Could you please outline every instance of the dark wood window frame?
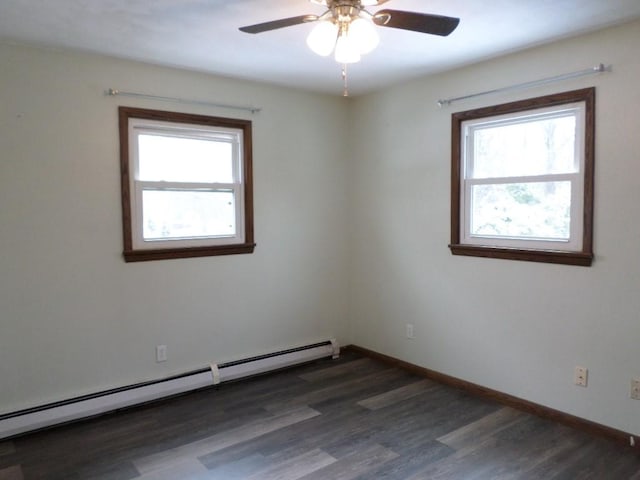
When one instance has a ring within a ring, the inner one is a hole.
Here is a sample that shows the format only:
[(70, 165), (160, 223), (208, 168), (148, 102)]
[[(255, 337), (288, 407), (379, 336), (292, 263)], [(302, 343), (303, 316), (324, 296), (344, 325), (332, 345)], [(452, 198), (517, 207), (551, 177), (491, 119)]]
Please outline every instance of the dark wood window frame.
[[(585, 266), (590, 266), (594, 257), (593, 250), (593, 217), (594, 183), (595, 131), (595, 87), (554, 94), (493, 106), (486, 107), (452, 114), (451, 198), (451, 242), (449, 247), (453, 255), (473, 256)], [(461, 182), (463, 154), (461, 141), (463, 137), (462, 125), (464, 121), (528, 111), (578, 102), (585, 102), (584, 163), (584, 180), (582, 222), (583, 222), (582, 247), (580, 251), (572, 251), (511, 248), (488, 245), (473, 245), (461, 243)]]
[[(248, 254), (254, 252), (253, 205), (252, 149), (252, 124), (250, 120), (237, 119), (128, 107), (120, 106), (119, 111), (121, 186), (123, 233), (123, 240), (124, 246), (123, 255), (126, 262), (130, 262), (197, 257), (236, 254)], [(193, 124), (242, 130), (243, 134), (242, 177), (244, 188), (243, 208), (244, 232), (244, 241), (240, 243), (207, 246), (189, 247), (162, 247), (151, 249), (135, 249), (133, 245), (130, 180), (132, 175), (129, 154), (129, 118), (163, 121), (175, 123)]]

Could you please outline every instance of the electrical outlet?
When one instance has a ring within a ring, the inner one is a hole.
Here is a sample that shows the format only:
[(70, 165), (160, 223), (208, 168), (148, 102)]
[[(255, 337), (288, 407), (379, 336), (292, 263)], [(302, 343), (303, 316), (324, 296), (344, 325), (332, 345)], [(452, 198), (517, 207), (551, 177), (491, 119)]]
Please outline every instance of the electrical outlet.
[(406, 325), (406, 337), (409, 339), (413, 339), (414, 337), (414, 325), (410, 323)]
[(635, 378), (631, 380), (631, 382), (630, 397), (633, 399), (640, 400), (640, 380), (639, 378)]
[(587, 386), (588, 374), (588, 369), (585, 367), (577, 366), (575, 367), (574, 376), (574, 383), (579, 386), (585, 387)]
[(167, 346), (165, 345), (157, 345), (156, 348), (156, 362), (162, 362), (167, 361)]

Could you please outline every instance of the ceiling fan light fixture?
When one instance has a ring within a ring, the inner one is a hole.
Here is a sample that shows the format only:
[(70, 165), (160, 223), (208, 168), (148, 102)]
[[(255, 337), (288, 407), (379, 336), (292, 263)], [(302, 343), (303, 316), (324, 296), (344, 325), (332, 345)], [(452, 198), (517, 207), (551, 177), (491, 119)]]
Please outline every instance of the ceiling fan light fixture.
[(342, 65), (342, 74), (344, 85), (344, 95), (348, 96), (347, 73), (347, 64), (359, 62), (362, 55), (369, 53), (377, 47), (380, 41), (376, 27), (386, 27), (434, 35), (447, 36), (454, 31), (460, 22), (459, 18), (440, 15), (398, 10), (385, 9), (372, 13), (366, 7), (379, 6), (390, 0), (309, 0), (311, 3), (326, 7), (322, 15), (301, 15), (240, 27), (239, 30), (246, 33), (255, 34), (308, 23), (317, 23), (307, 37), (307, 44), (313, 52), (327, 58), (333, 50), (335, 60)]
[(342, 29), (336, 43), (335, 50), (335, 59), (337, 63), (345, 64), (356, 63), (360, 61), (361, 57), (357, 43), (354, 40), (349, 34), (348, 29)]
[(349, 36), (355, 43), (358, 47), (359, 53), (363, 55), (371, 52), (379, 45), (379, 36), (372, 22), (364, 18), (360, 17), (352, 21), (349, 27)]
[(307, 38), (307, 44), (313, 52), (321, 56), (329, 56), (336, 45), (336, 40), (338, 33), (338, 26), (332, 22), (327, 20), (325, 21), (320, 21), (311, 31)]

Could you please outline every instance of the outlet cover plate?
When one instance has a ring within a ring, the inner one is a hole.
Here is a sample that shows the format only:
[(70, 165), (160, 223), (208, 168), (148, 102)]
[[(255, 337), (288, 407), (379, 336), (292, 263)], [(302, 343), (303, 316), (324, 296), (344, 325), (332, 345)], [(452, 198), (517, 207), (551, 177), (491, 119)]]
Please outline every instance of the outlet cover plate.
[(579, 386), (585, 387), (587, 386), (588, 374), (588, 369), (585, 367), (577, 366), (575, 367), (574, 376), (574, 383)]
[(414, 325), (410, 323), (406, 324), (406, 338), (411, 339), (415, 338), (414, 337)]
[(167, 361), (167, 346), (165, 345), (157, 345), (156, 348), (156, 362), (159, 362), (158, 363)]
[(640, 400), (640, 378), (635, 378), (631, 380), (631, 382), (630, 397), (633, 399)]

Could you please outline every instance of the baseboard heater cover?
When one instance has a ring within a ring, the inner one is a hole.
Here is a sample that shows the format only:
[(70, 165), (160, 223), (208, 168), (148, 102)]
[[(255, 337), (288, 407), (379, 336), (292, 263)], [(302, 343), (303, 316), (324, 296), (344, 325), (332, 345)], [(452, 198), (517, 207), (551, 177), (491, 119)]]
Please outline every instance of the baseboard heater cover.
[(248, 377), (328, 357), (339, 358), (340, 348), (335, 339), (220, 364), (212, 364), (208, 367), (163, 379), (122, 387), (6, 414), (0, 415), (0, 440), (28, 432), (75, 420), (94, 416), (127, 407), (215, 385), (224, 382)]

